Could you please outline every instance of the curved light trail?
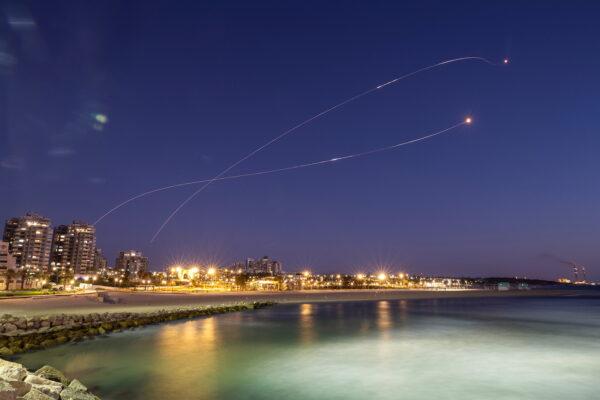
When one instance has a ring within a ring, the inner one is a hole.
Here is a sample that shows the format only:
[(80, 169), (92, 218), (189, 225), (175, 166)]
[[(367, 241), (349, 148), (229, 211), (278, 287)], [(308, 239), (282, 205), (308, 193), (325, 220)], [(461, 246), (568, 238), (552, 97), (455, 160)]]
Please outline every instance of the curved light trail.
[[(480, 61), (494, 66), (499, 65), (485, 58), (476, 56), (463, 57), (446, 60), (417, 70), (401, 76), (376, 86), (341, 102), (309, 118), (287, 130), (265, 143), (229, 166), (207, 182), (189, 196), (175, 208), (163, 222), (159, 228), (152, 237), (151, 242), (155, 240), (166, 226), (172, 219), (183, 207), (215, 181), (222, 177), (233, 168), (279, 140), (303, 126), (343, 106), (371, 93), (420, 73), (453, 63), (464, 61)], [(505, 58), (504, 62), (506, 65), (507, 61)]]
[(134, 201), (141, 198), (155, 193), (180, 187), (210, 182), (237, 179), (248, 177), (264, 175), (317, 166), (334, 163), (373, 154), (391, 150), (404, 146), (426, 140), (453, 130), (464, 125), (469, 125), (473, 122), (471, 117), (467, 117), (464, 121), (445, 128), (441, 130), (413, 139), (399, 143), (362, 152), (327, 159), (323, 160), (274, 169), (252, 172), (243, 174), (233, 175), (209, 179), (190, 181), (162, 187), (147, 191), (134, 196), (116, 205), (105, 213), (94, 222), (95, 225), (117, 210)]

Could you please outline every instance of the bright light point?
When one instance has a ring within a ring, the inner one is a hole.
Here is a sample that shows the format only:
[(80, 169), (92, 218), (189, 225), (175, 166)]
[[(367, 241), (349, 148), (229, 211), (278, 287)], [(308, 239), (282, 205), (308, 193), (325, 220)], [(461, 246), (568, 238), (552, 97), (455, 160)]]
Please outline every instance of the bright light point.
[(472, 119), (471, 117), (467, 117), (464, 122), (465, 122), (465, 123), (470, 125), (472, 123)]
[(386, 275), (385, 273), (382, 273), (378, 274), (377, 278), (381, 281), (384, 281), (386, 279)]
[(213, 267), (209, 267), (211, 268), (208, 268), (207, 273), (209, 275), (215, 275), (216, 271), (217, 270)]
[(340, 160), (340, 158), (332, 158), (330, 161), (334, 162)]
[(305, 271), (304, 270), (303, 275), (306, 277), (310, 276), (310, 272), (309, 271)]
[(509, 61), (506, 57), (503, 61), (504, 64), (508, 64), (509, 62)]

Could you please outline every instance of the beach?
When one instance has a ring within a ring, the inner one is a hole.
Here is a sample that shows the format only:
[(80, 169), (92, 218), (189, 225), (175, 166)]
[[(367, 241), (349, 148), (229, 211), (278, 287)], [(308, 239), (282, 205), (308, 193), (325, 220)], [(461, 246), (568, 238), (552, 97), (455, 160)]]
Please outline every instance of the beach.
[(384, 289), (382, 290), (316, 290), (265, 292), (258, 291), (246, 292), (182, 293), (111, 291), (106, 292), (111, 302), (99, 302), (96, 294), (84, 294), (68, 296), (45, 296), (25, 298), (9, 298), (0, 300), (0, 314), (10, 314), (16, 316), (33, 316), (59, 314), (80, 314), (114, 312), (148, 312), (178, 308), (218, 305), (227, 305), (244, 302), (267, 301), (283, 303), (328, 302), (333, 301), (364, 301), (410, 299), (501, 297), (590, 296), (600, 297), (598, 291), (581, 290), (539, 289), (519, 291), (471, 290), (402, 290)]

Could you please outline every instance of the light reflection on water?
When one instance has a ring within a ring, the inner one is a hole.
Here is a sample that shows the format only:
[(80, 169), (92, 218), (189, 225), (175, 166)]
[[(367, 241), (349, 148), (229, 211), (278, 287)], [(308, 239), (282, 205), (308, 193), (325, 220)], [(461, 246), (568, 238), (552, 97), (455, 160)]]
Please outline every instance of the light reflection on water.
[(59, 347), (22, 356), (21, 361), (33, 368), (49, 363), (80, 379), (106, 399), (345, 399), (525, 399), (596, 399), (600, 386), (600, 301), (592, 299), (505, 299), (484, 299), (411, 300), (287, 305), (274, 308), (154, 326), (112, 335), (108, 338)]

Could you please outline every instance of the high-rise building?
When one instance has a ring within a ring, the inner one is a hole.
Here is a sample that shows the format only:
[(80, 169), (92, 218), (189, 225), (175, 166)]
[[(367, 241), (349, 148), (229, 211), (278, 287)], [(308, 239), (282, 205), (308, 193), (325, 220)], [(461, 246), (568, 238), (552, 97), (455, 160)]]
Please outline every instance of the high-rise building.
[(16, 260), (9, 252), (9, 243), (2, 241), (0, 241), (0, 275), (5, 274), (9, 270), (16, 270)]
[(249, 274), (256, 274), (279, 275), (282, 273), (282, 267), (280, 262), (275, 260), (271, 260), (267, 255), (257, 260), (250, 259), (249, 257), (246, 261), (246, 265), (245, 272)]
[(16, 276), (10, 272), (16, 272), (16, 261), (14, 257), (9, 253), (9, 243), (0, 240), (0, 290), (7, 290), (14, 286), (16, 282)]
[(102, 254), (102, 250), (100, 248), (96, 248), (94, 258), (94, 268), (95, 272), (102, 272), (108, 269), (108, 263), (106, 257)]
[(126, 276), (133, 278), (140, 277), (144, 273), (148, 271), (148, 258), (142, 255), (142, 253), (134, 250), (127, 251), (121, 251), (118, 256), (116, 260), (115, 268), (116, 270), (124, 272)]
[(95, 272), (95, 264), (96, 244), (95, 227), (80, 221), (73, 221), (73, 223), (68, 225), (61, 225), (55, 228), (53, 237), (50, 264), (50, 268), (53, 270), (59, 269), (72, 271), (75, 274), (87, 274)]
[(6, 221), (3, 237), (3, 241), (7, 242), (9, 252), (15, 259), (17, 269), (26, 268), (35, 271), (45, 271), (48, 269), (52, 240), (51, 222), (49, 219), (33, 213), (28, 213), (22, 217), (12, 218)]

